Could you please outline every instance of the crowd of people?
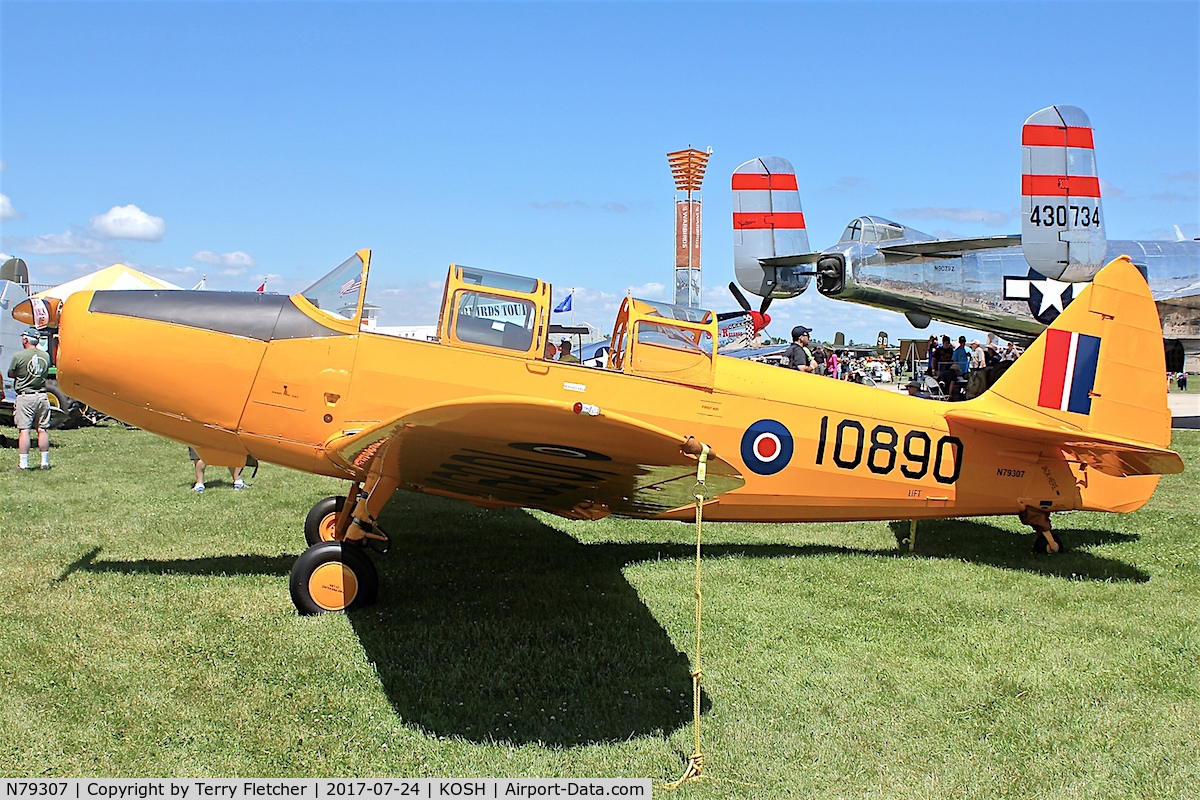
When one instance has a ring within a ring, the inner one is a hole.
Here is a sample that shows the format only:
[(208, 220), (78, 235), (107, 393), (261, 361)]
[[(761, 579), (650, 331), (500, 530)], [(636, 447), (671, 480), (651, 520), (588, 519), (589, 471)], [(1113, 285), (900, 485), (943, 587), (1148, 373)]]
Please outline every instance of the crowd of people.
[(789, 368), (842, 380), (861, 383), (868, 379), (877, 382), (889, 382), (901, 375), (903, 366), (898, 358), (886, 358), (878, 356), (856, 357), (846, 350), (840, 352), (835, 348), (826, 349), (821, 343), (811, 348), (811, 329), (804, 326), (796, 326), (792, 331), (792, 343), (785, 352), (782, 365)]
[(965, 336), (959, 336), (956, 347), (948, 335), (943, 335), (939, 343), (937, 336), (931, 336), (928, 343), (926, 374), (936, 379), (943, 394), (952, 400), (979, 394), (988, 387), (973, 385), (983, 379), (988, 369), (1017, 359), (1021, 352), (1012, 341), (1002, 348), (998, 343), (989, 343), (986, 347), (977, 339), (968, 342)]
[[(989, 385), (996, 371), (989, 369), (1016, 360), (1022, 351), (1013, 343), (989, 342), (986, 346), (978, 340), (967, 341), (966, 336), (959, 336), (956, 346), (949, 335), (929, 337), (924, 375), (934, 376), (944, 396), (953, 399), (976, 395)], [(822, 345), (811, 346), (811, 329), (797, 325), (792, 331), (792, 341), (784, 355), (783, 366), (797, 370), (855, 382), (888, 382), (901, 379), (905, 366), (898, 357), (867, 356), (854, 358), (848, 350), (839, 352), (834, 348), (827, 349)], [(914, 369), (913, 380), (918, 380), (919, 369)]]

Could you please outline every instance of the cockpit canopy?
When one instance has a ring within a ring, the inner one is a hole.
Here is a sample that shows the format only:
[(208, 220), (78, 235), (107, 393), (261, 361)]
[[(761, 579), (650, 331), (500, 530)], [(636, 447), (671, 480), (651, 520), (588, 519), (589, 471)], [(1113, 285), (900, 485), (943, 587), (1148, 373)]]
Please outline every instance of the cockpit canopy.
[(853, 220), (846, 228), (838, 243), (862, 242), (869, 243), (903, 240), (910, 237), (905, 226), (880, 217), (865, 216)]

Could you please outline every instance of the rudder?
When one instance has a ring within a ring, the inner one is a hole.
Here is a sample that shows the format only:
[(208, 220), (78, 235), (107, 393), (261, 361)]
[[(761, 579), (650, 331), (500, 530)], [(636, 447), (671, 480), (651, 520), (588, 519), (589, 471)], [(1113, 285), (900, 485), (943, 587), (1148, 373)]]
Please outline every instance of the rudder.
[[(809, 253), (809, 245), (795, 170), (788, 160), (778, 157), (763, 157), (749, 160), (736, 168), (732, 176), (734, 247), (734, 269), (737, 282), (760, 297), (769, 297), (776, 291), (778, 278), (772, 269), (770, 276), (760, 263), (760, 259)], [(801, 294), (809, 283), (809, 277), (805, 276), (786, 288), (789, 294)]]

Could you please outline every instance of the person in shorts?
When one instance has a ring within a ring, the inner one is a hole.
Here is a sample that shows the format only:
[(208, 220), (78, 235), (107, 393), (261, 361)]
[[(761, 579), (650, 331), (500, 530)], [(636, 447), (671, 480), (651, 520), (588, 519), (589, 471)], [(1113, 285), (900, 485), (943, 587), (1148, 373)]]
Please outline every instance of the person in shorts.
[(24, 472), (30, 469), (28, 459), (31, 446), (31, 431), (36, 428), (38, 445), (41, 457), (40, 469), (46, 470), (50, 468), (48, 427), (51, 415), (51, 408), (45, 388), (50, 365), (49, 356), (38, 348), (40, 333), (35, 329), (30, 329), (22, 334), (23, 349), (12, 358), (7, 374), (13, 379), (16, 396), (14, 407), (14, 423), (19, 432), (19, 465), (11, 472)]
[[(196, 481), (193, 487), (193, 491), (198, 494), (205, 491), (204, 473), (206, 466), (204, 462), (200, 457), (198, 453), (193, 447), (189, 446), (188, 450), (190, 458), (194, 465)], [(245, 490), (246, 486), (241, 477), (241, 467), (229, 467), (230, 473), (233, 480), (233, 487), (235, 491)]]

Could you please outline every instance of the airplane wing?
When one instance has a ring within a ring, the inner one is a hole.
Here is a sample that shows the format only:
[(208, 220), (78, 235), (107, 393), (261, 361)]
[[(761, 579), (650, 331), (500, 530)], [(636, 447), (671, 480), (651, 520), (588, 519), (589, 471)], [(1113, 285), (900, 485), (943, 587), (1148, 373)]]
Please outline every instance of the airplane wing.
[(768, 345), (762, 346), (720, 350), (720, 355), (741, 359), (750, 359), (761, 358), (780, 353), (787, 349), (790, 345), (784, 344), (782, 345)]
[[(950, 239), (878, 245), (877, 249), (886, 257), (941, 256), (953, 256), (976, 250), (1015, 247), (1021, 247), (1021, 235), (1001, 235), (997, 236), (968, 239)], [(758, 259), (760, 264), (767, 267), (781, 267), (814, 264), (823, 256), (822, 251), (802, 254)]]
[[(428, 406), (360, 431), (346, 431), (327, 442), (326, 455), (357, 478), (364, 478), (371, 460), (382, 451), (384, 472), (398, 476), (402, 488), (461, 498), (484, 505), (538, 508), (572, 518), (600, 518), (609, 514), (647, 517), (692, 504), (697, 462), (679, 450), (687, 437), (625, 416), (576, 403), (498, 395)], [(737, 469), (715, 454), (709, 454), (705, 495), (709, 500), (745, 484)]]
[(1003, 235), (968, 239), (956, 239), (899, 243), (891, 245), (879, 245), (877, 249), (885, 255), (924, 256), (952, 256), (975, 250), (1014, 247), (1020, 247), (1022, 240), (1020, 235)]

